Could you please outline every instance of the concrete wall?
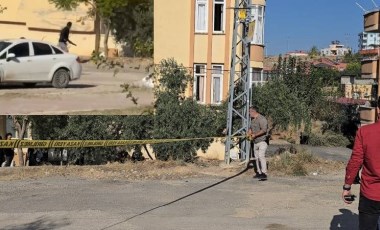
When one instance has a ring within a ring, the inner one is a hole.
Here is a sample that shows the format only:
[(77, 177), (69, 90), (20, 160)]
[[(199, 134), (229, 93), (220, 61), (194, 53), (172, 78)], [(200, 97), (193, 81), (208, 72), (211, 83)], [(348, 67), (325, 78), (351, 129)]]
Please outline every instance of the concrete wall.
[(154, 48), (155, 46), (154, 55), (154, 63), (157, 64), (163, 59), (174, 58), (177, 62), (188, 66), (189, 62), (189, 54), (190, 50), (189, 46), (190, 40), (190, 26), (191, 0), (154, 0)]

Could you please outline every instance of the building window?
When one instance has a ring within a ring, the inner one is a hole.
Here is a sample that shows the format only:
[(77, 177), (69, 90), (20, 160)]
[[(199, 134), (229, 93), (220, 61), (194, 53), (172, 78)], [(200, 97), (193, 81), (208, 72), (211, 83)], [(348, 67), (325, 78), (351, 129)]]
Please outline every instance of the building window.
[(211, 102), (214, 104), (219, 104), (222, 102), (223, 92), (223, 65), (212, 65), (212, 86), (211, 97), (212, 95)]
[(214, 22), (213, 28), (213, 32), (221, 33), (224, 32), (224, 23), (225, 19), (224, 15), (225, 9), (225, 0), (214, 0), (214, 15), (213, 24)]
[(208, 13), (208, 7), (207, 0), (196, 0), (195, 19), (195, 32), (207, 32), (207, 27), (208, 27), (207, 23)]
[(204, 103), (205, 101), (205, 92), (206, 86), (205, 88), (206, 82), (206, 65), (204, 64), (196, 64), (194, 70), (195, 68), (194, 75), (194, 97), (196, 101)]
[(259, 86), (263, 84), (263, 83), (268, 80), (264, 80), (263, 77), (263, 69), (259, 68), (251, 68), (251, 82), (253, 86)]
[(262, 69), (256, 68), (251, 68), (251, 74), (252, 72), (251, 76), (252, 82), (255, 82), (262, 81)]
[(254, 82), (262, 82), (263, 80), (263, 69), (259, 68), (251, 68), (251, 81)]
[(265, 10), (264, 6), (257, 5), (253, 5), (252, 8), (251, 15), (252, 13), (252, 18), (255, 22), (255, 26), (254, 33), (253, 37), (252, 44), (263, 45), (264, 43), (264, 10)]

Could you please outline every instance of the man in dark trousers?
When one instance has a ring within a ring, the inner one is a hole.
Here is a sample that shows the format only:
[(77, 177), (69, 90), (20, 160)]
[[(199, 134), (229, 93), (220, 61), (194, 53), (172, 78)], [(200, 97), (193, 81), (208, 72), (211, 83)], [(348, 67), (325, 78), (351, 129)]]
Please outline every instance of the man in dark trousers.
[[(362, 166), (360, 190), (359, 209), (359, 230), (377, 230), (378, 221), (380, 216), (380, 151), (380, 123), (379, 121), (374, 124), (363, 126), (357, 131), (354, 145), (351, 157), (346, 168), (345, 183), (343, 187), (342, 197), (345, 203), (350, 204), (353, 202), (347, 197), (351, 195), (351, 187), (359, 170)], [(380, 97), (377, 103), (377, 114), (380, 115)]]
[(66, 27), (63, 28), (60, 33), (59, 41), (58, 45), (63, 51), (68, 52), (69, 52), (67, 45), (67, 43), (69, 43), (75, 46), (77, 45), (70, 40), (69, 41), (70, 30), (72, 26), (72, 23), (70, 22), (68, 22), (66, 26)]

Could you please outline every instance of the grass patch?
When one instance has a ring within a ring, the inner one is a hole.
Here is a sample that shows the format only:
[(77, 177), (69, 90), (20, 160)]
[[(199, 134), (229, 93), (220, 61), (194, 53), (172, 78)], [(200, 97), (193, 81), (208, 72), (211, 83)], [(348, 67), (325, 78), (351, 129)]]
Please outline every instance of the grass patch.
[(280, 154), (269, 159), (269, 169), (272, 174), (280, 176), (304, 176), (309, 175), (314, 173), (319, 174), (327, 174), (333, 171), (344, 169), (345, 165), (343, 163), (323, 160), (315, 156), (310, 152), (302, 148), (297, 148), (297, 152), (293, 153), (286, 151)]

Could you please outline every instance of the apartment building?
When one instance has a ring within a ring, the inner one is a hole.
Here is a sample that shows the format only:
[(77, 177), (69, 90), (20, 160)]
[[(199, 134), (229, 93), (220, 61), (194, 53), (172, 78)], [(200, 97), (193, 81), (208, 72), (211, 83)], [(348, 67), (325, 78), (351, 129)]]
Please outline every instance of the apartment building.
[[(68, 21), (72, 21), (73, 25), (71, 30), (70, 39), (78, 45), (69, 47), (71, 53), (73, 53), (84, 56), (90, 56), (95, 46), (95, 41), (94, 22), (92, 18), (87, 17), (89, 7), (83, 4), (79, 6), (76, 10), (70, 11), (57, 10), (54, 5), (50, 4), (48, 0), (4, 0), (0, 2), (2, 6), (7, 8), (4, 12), (0, 14), (0, 28), (1, 34), (0, 39), (7, 39), (24, 37), (30, 39), (34, 39), (47, 41), (57, 45), (60, 31), (66, 25)], [(109, 41), (109, 48), (113, 49), (118, 48), (112, 36)], [(101, 46), (104, 44), (101, 41)]]
[(376, 47), (380, 46), (380, 33), (373, 33), (361, 32), (363, 33), (359, 33), (359, 50), (365, 50), (372, 49)]
[[(173, 58), (179, 63), (190, 69), (194, 78), (193, 87), (189, 86), (186, 95), (192, 97), (200, 103), (207, 104), (218, 104), (227, 97), (229, 88), (229, 72), (231, 60), (232, 39), (233, 35), (234, 12), (235, 0), (155, 0), (154, 3), (154, 63), (158, 64), (162, 59)], [(264, 23), (266, 0), (252, 0), (250, 8), (255, 25), (253, 39), (251, 43), (251, 63), (252, 81), (261, 81), (263, 77), (264, 45)]]
[(321, 49), (321, 51), (320, 51), (322, 56), (326, 56), (339, 57), (343, 56), (351, 51), (351, 49), (349, 48), (347, 48), (338, 41), (333, 41), (329, 46), (328, 48)]
[(361, 78), (372, 81), (372, 98), (369, 98), (366, 106), (361, 106), (360, 111), (361, 125), (368, 124), (375, 122), (378, 119), (376, 111), (376, 102), (380, 95), (380, 73), (379, 68), (380, 64), (379, 59), (380, 48), (376, 46), (376, 44), (379, 40), (377, 36), (380, 32), (380, 8), (375, 8), (374, 10), (368, 11), (364, 13), (364, 33), (362, 34), (367, 34), (367, 39), (368, 43), (370, 42), (368, 38), (368, 34), (376, 34), (376, 40), (370, 41), (375, 43), (374, 47), (370, 44), (366, 44), (369, 46), (368, 49), (364, 49), (360, 50), (360, 53), (363, 57), (361, 64)]

